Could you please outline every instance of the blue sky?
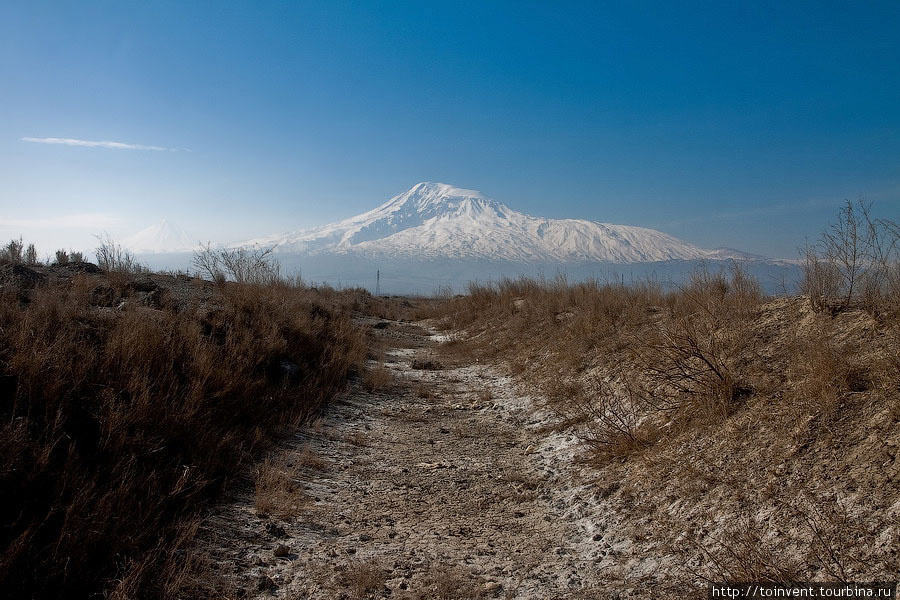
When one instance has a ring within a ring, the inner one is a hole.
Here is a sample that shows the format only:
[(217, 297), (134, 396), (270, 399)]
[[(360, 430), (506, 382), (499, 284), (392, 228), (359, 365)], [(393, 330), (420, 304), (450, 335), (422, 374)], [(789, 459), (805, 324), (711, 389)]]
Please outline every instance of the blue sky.
[[(728, 246), (774, 256), (794, 256), (796, 246), (816, 235), (845, 198), (868, 197), (882, 216), (900, 217), (900, 2), (846, 2), (543, 2), (46, 2), (5, 0), (0, 6), (0, 236), (23, 234), (49, 251), (55, 246), (92, 247), (90, 234), (104, 229), (121, 237), (167, 217), (202, 239), (231, 240), (329, 222), (362, 212), (425, 179), (477, 189), (521, 211), (548, 217), (575, 217), (657, 228), (705, 247)], [(59, 138), (127, 143), (145, 149), (39, 143), (22, 138)]]

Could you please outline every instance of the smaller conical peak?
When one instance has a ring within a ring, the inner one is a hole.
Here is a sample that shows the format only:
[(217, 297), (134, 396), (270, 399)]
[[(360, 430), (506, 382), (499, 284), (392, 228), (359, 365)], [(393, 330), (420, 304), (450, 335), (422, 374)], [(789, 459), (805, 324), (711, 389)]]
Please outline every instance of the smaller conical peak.
[(176, 224), (165, 219), (159, 222), (149, 226), (122, 240), (124, 246), (132, 251), (143, 252), (160, 252), (190, 249), (195, 245), (187, 234)]

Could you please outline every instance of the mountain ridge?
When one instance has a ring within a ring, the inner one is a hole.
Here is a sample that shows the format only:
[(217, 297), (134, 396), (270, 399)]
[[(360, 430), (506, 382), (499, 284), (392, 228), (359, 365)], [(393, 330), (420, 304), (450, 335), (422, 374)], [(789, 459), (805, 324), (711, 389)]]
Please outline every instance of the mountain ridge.
[[(477, 191), (434, 182), (421, 182), (370, 211), (324, 226), (248, 240), (238, 245), (276, 245), (276, 252), (314, 255), (331, 254), (391, 259), (432, 258), (498, 260), (531, 263), (568, 263), (591, 262), (629, 263), (683, 260), (717, 259), (722, 250), (705, 250), (657, 230), (578, 219), (547, 219), (522, 213)], [(728, 250), (729, 258), (744, 253)]]

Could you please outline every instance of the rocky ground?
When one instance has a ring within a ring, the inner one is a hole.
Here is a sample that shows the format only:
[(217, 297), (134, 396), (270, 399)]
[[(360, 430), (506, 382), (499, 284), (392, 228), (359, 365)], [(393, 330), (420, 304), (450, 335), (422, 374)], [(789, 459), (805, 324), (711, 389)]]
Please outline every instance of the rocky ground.
[(606, 598), (599, 583), (602, 571), (614, 558), (616, 541), (594, 526), (585, 513), (605, 487), (582, 479), (572, 459), (576, 440), (548, 430), (551, 419), (491, 368), (454, 357), (441, 349), (442, 338), (418, 326), (393, 322), (371, 322), (372, 331), (386, 344), (384, 363), (392, 379), (371, 393), (358, 384), (327, 410), (320, 420), (299, 433), (269, 461), (288, 471), (297, 485), (283, 510), (259, 510), (259, 500), (249, 485), (205, 522), (202, 538), (210, 562), (238, 596), (272, 598)]

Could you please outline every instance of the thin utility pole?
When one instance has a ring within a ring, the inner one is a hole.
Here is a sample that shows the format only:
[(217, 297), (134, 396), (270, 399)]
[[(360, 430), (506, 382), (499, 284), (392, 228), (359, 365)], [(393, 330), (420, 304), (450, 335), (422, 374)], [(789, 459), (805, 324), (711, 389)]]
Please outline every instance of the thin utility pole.
[(376, 281), (376, 289), (375, 293), (376, 297), (381, 295), (380, 286), (380, 270), (381, 269), (377, 270)]

